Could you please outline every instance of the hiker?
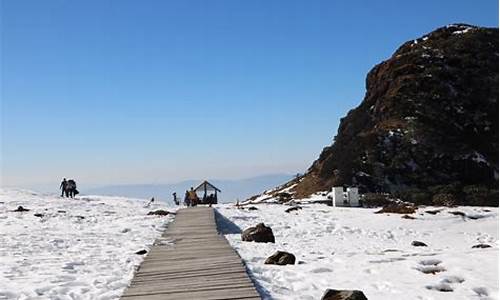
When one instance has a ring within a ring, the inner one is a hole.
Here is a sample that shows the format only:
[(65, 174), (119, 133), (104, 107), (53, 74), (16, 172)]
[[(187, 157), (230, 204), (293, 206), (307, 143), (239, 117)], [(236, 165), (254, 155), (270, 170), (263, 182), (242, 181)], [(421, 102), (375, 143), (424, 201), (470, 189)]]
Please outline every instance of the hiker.
[(212, 205), (215, 201), (215, 196), (212, 192), (208, 197), (208, 201), (209, 207), (212, 207)]
[(184, 203), (188, 208), (190, 205), (189, 192), (186, 190), (184, 199)]
[(176, 192), (175, 192), (171, 195), (173, 195), (173, 198), (174, 204), (178, 206), (179, 205), (179, 201), (178, 201)]
[(61, 193), (61, 197), (64, 197), (64, 195), (66, 192), (67, 187), (67, 183), (66, 178), (63, 178), (63, 180), (60, 185)]
[(193, 207), (197, 205), (199, 200), (198, 196), (197, 195), (192, 186), (191, 189), (189, 192), (189, 200), (191, 204), (192, 207), (193, 205)]
[(66, 193), (66, 197), (75, 198), (73, 197), (80, 193), (78, 191), (77, 189), (76, 182), (72, 179), (71, 179), (67, 181)]

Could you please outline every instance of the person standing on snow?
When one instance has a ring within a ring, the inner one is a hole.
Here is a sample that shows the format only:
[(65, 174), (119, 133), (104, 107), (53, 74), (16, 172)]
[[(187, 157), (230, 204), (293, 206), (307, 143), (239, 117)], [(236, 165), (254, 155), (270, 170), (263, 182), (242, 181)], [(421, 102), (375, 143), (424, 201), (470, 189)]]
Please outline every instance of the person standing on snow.
[(184, 199), (184, 203), (188, 208), (190, 205), (189, 192), (186, 190)]
[(67, 197), (69, 197), (73, 198), (79, 193), (77, 190), (76, 182), (72, 179), (71, 179), (67, 181), (67, 188), (66, 186)]
[(67, 196), (67, 191), (66, 193), (68, 182), (67, 183), (66, 178), (63, 178), (63, 180), (60, 185), (60, 189), (62, 190), (61, 194), (61, 198), (62, 196), (63, 198), (65, 193)]

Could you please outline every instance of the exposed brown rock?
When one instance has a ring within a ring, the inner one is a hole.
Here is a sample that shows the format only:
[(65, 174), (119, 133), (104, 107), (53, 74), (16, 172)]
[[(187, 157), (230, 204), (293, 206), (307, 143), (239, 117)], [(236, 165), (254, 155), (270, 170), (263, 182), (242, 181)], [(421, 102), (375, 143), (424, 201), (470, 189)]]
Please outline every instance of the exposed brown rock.
[(259, 223), (254, 227), (250, 227), (244, 230), (241, 235), (242, 241), (247, 241), (262, 242), (266, 243), (269, 242), (273, 243), (275, 242), (275, 238), (274, 236), (271, 228), (267, 226), (263, 223)]
[(285, 265), (290, 264), (294, 265), (296, 259), (294, 255), (290, 253), (282, 251), (278, 251), (266, 259), (265, 264)]
[(358, 290), (341, 290), (327, 289), (321, 299), (322, 300), (367, 300), (367, 299), (363, 292)]
[[(324, 148), (320, 155), (294, 189), (295, 197), (305, 197), (315, 192), (329, 190), (332, 186), (355, 185), (360, 187), (360, 192), (382, 192), (395, 193), (413, 188), (419, 200), (429, 202), (434, 201), (439, 205), (471, 204), (476, 205), (498, 205), (498, 180), (494, 177), (498, 170), (498, 86), (498, 29), (456, 24), (440, 28), (420, 38), (406, 42), (387, 60), (374, 67), (366, 77), (366, 96), (358, 107), (350, 111), (341, 121), (333, 144)], [(476, 192), (463, 195), (468, 186), (476, 186), (485, 196), (478, 197)], [(450, 192), (442, 188), (457, 182), (458, 192)], [(414, 199), (401, 199), (407, 201), (417, 201)]]

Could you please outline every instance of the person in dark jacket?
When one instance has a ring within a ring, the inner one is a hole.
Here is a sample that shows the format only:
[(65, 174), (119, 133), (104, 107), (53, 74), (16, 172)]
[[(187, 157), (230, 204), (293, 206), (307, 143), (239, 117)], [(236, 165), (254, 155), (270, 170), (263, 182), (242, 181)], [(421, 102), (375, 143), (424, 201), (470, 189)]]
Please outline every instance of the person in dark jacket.
[(67, 197), (71, 197), (72, 198), (79, 193), (77, 190), (76, 182), (72, 179), (71, 179), (67, 181), (67, 189), (66, 187), (67, 193)]
[(179, 204), (179, 200), (177, 199), (177, 195), (175, 191), (172, 195), (173, 197), (174, 204), (178, 206)]
[(190, 205), (189, 191), (186, 190), (184, 200), (184, 204), (189, 207)]
[(66, 192), (67, 187), (67, 183), (66, 178), (63, 178), (63, 180), (60, 185), (61, 193), (61, 197), (64, 197), (64, 194), (68, 192)]

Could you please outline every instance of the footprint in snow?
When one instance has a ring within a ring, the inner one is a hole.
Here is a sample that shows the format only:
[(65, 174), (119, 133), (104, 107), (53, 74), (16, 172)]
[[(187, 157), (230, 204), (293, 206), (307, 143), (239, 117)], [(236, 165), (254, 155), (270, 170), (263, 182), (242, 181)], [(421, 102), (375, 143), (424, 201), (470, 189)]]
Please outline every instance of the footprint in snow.
[(419, 262), (419, 266), (416, 267), (417, 270), (425, 274), (435, 274), (437, 273), (447, 271), (444, 267), (439, 265), (442, 261), (438, 259), (427, 259)]
[(454, 290), (450, 284), (446, 283), (437, 283), (439, 284), (427, 285), (426, 288), (430, 290), (435, 290), (441, 292), (453, 292), (453, 290)]
[[(454, 291), (453, 284), (460, 284), (464, 282), (466, 280), (462, 277), (458, 276), (444, 276), (440, 281), (439, 283), (425, 286), (427, 289), (434, 290), (441, 292), (452, 292)], [(474, 289), (472, 290), (481, 297), (480, 290), (479, 291), (479, 292)]]
[(434, 274), (446, 271), (446, 270), (443, 266), (433, 265), (429, 265), (427, 266), (418, 266), (416, 269), (425, 274)]
[(488, 292), (487, 288), (483, 287), (475, 287), (471, 289), (473, 290), (472, 291), (476, 293), (479, 297), (485, 297), (489, 296), (489, 292)]
[(433, 265), (437, 265), (441, 263), (442, 261), (438, 259), (425, 259), (427, 260), (422, 260), (418, 263), (421, 265), (428, 266)]
[(440, 281), (442, 282), (451, 284), (458, 283), (462, 283), (466, 280), (462, 277), (458, 276), (446, 276)]
[(324, 273), (333, 272), (333, 270), (328, 268), (327, 268), (322, 267), (318, 268), (311, 270), (311, 273)]
[(382, 263), (390, 263), (399, 261), (403, 261), (407, 259), (405, 258), (401, 258), (397, 257), (395, 258), (391, 258), (379, 260), (373, 260), (369, 261), (369, 263), (373, 263), (377, 264)]

